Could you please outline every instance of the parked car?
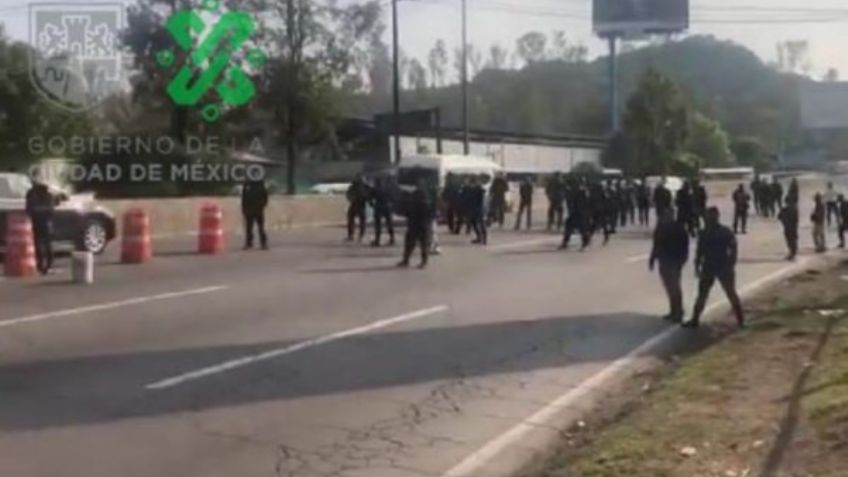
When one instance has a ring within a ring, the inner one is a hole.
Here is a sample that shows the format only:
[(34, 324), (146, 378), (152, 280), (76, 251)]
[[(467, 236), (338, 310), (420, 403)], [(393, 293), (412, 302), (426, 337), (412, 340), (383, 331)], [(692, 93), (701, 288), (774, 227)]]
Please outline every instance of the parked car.
[[(83, 250), (98, 254), (102, 253), (116, 236), (116, 223), (113, 213), (95, 202), (93, 195), (80, 194), (70, 195), (57, 206), (54, 216), (54, 242), (61, 244), (70, 244), (77, 250)], [(25, 211), (25, 197), (32, 184), (26, 175), (14, 173), (0, 173), (0, 249), (5, 249), (7, 214), (12, 211)], [(57, 194), (62, 192), (51, 188)]]

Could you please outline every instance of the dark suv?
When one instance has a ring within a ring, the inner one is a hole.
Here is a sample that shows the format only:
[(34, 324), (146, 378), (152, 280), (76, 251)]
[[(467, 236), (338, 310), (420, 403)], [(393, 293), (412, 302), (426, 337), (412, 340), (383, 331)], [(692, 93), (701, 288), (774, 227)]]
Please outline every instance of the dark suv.
[[(71, 243), (76, 250), (89, 251), (96, 254), (101, 254), (116, 235), (116, 222), (112, 213), (95, 202), (92, 196), (82, 195), (71, 195), (56, 208), (53, 221), (54, 241), (60, 243)], [(30, 179), (23, 174), (11, 173), (0, 173), (0, 249), (5, 248), (7, 216), (10, 211), (25, 211), (25, 196), (31, 185)]]

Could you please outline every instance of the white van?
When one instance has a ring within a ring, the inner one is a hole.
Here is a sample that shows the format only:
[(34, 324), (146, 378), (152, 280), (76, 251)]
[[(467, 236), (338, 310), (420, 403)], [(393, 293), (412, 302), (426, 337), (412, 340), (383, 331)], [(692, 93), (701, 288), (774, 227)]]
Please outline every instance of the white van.
[(397, 169), (398, 183), (403, 189), (408, 189), (417, 185), (418, 181), (423, 178), (432, 184), (437, 184), (440, 190), (445, 187), (448, 174), (461, 178), (474, 176), (482, 180), (484, 187), (488, 190), (495, 176), (503, 171), (503, 167), (487, 158), (476, 156), (450, 155), (416, 155), (414, 156), (403, 157)]

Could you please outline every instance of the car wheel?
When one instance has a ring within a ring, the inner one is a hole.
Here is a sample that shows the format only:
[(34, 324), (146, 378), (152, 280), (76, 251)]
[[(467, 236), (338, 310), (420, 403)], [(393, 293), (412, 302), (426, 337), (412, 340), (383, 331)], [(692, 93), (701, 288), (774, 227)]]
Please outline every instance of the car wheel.
[(105, 249), (108, 244), (107, 231), (103, 223), (95, 219), (88, 222), (84, 229), (80, 238), (79, 249), (84, 251), (88, 251), (94, 254), (101, 254)]

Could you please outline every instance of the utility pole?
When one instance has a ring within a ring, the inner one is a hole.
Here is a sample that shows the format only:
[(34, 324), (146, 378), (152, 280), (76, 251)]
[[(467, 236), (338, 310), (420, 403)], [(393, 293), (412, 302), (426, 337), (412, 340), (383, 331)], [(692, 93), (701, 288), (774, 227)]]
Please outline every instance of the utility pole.
[(468, 68), (467, 49), (468, 45), (467, 38), (467, 0), (462, 0), (462, 13), (461, 17), (462, 25), (462, 66), (461, 70), (462, 94), (462, 111), (463, 133), (463, 147), (464, 155), (470, 155), (469, 130), (468, 103)]
[(618, 71), (617, 58), (617, 38), (615, 33), (610, 33), (608, 37), (609, 51), (609, 94), (611, 125), (611, 137), (620, 131), (619, 110)]
[(287, 37), (289, 44), (290, 53), (289, 58), (288, 73), (289, 85), (286, 104), (287, 111), (286, 115), (287, 119), (287, 140), (286, 144), (287, 152), (287, 195), (296, 195), (296, 183), (295, 178), (296, 170), (297, 150), (295, 142), (295, 136), (297, 130), (295, 120), (296, 111), (295, 102), (298, 92), (299, 85), (298, 82), (297, 63), (298, 59), (295, 50), (296, 34), (295, 36), (296, 20), (295, 21), (296, 10), (294, 4), (295, 0), (287, 0)]
[(400, 132), (400, 77), (399, 64), (400, 60), (398, 10), (398, 0), (392, 0), (393, 36), (393, 114), (392, 123), (393, 143), (395, 163), (399, 163), (401, 159)]

